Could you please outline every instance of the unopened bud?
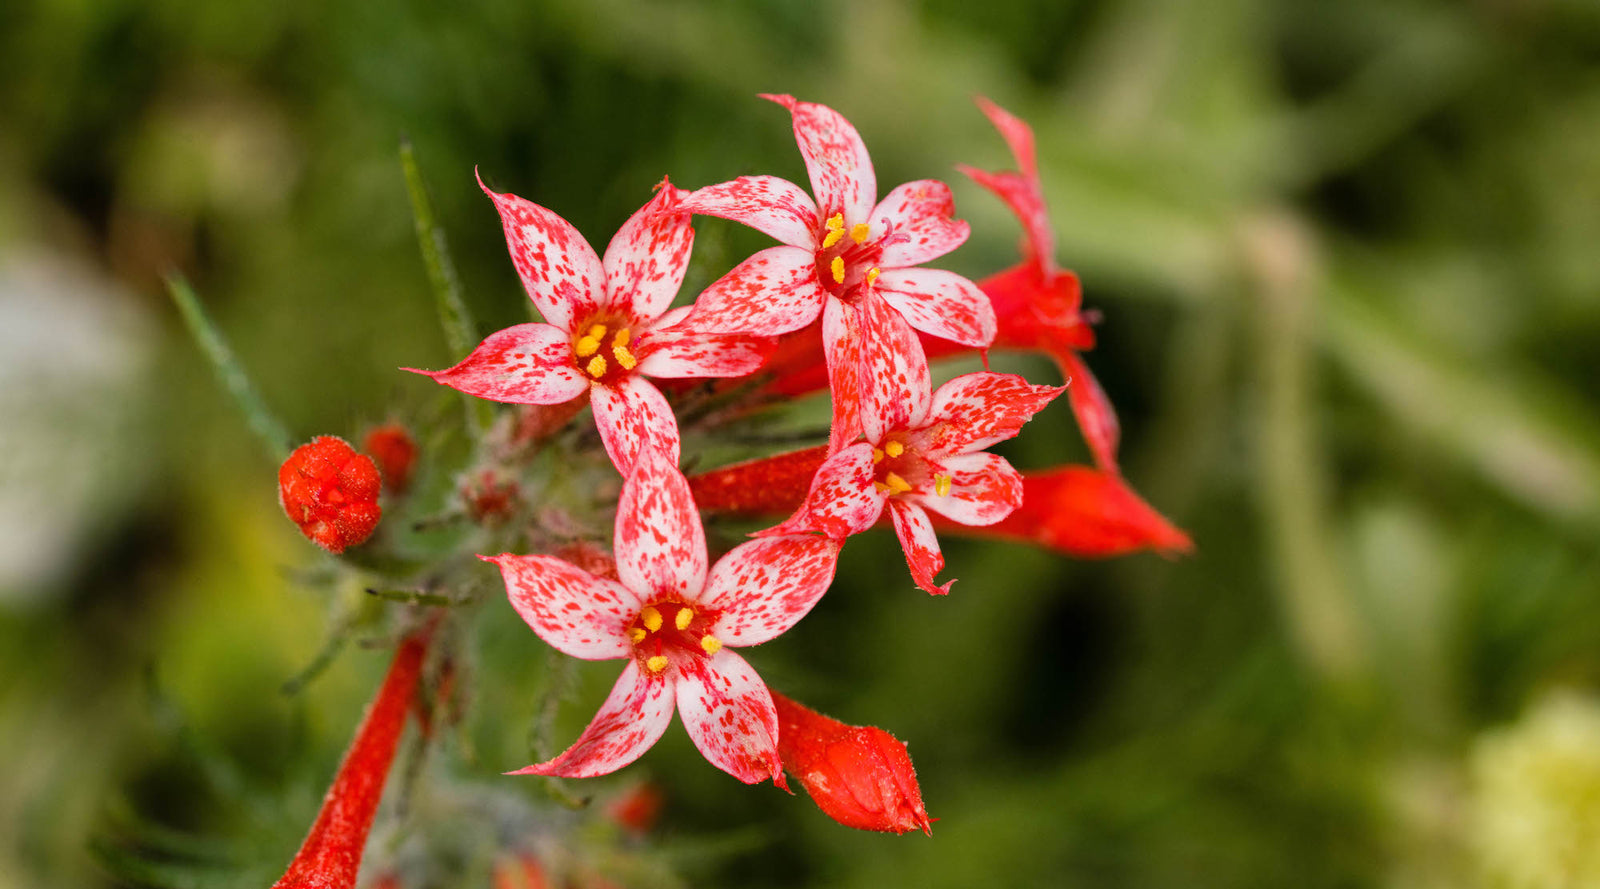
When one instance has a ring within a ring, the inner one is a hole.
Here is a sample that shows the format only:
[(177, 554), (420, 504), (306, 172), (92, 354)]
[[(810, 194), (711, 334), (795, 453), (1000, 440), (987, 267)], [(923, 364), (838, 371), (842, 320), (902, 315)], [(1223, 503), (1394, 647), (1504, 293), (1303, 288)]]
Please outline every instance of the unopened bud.
[(931, 834), (930, 823), (906, 746), (882, 729), (870, 726), (852, 726), (821, 715), (773, 691), (772, 696), (779, 719), (779, 751), (785, 770), (798, 779), (825, 815), (848, 827), (902, 834), (915, 828)]
[(406, 428), (398, 423), (387, 423), (368, 432), (363, 441), (363, 451), (375, 460), (382, 476), (383, 482), (391, 494), (403, 493), (408, 486), (417, 454), (417, 447)]
[(287, 514), (309, 539), (336, 555), (369, 539), (379, 521), (382, 512), (377, 502), (381, 484), (378, 470), (371, 458), (355, 452), (348, 443), (334, 436), (321, 436), (295, 450), (279, 470), (280, 503)]

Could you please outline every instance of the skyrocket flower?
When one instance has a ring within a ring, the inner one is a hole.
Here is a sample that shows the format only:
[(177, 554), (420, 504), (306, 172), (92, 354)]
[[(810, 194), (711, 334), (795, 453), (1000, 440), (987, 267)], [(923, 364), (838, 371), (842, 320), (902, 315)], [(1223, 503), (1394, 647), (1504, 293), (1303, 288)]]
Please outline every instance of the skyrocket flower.
[(1062, 392), (1064, 387), (1036, 386), (1015, 375), (982, 372), (960, 376), (931, 393), (927, 363), (915, 334), (893, 317), (891, 308), (869, 286), (861, 299), (866, 335), (882, 340), (887, 348), (875, 353), (883, 363), (863, 370), (864, 405), (861, 415), (866, 440), (843, 448), (828, 458), (817, 471), (803, 504), (789, 520), (762, 534), (786, 534), (812, 530), (840, 539), (873, 526), (887, 507), (917, 585), (931, 594), (947, 594), (951, 583), (935, 584), (934, 579), (944, 563), (928, 510), (965, 525), (990, 525), (1003, 519), (1022, 503), (1022, 479), (1004, 458), (984, 452), (987, 447), (1016, 435), (1024, 423)]
[(802, 784), (819, 808), (832, 819), (848, 827), (901, 834), (916, 828), (931, 834), (930, 822), (906, 745), (878, 727), (849, 725), (816, 712), (776, 692), (772, 694), (780, 720), (780, 749), (785, 769)]
[(602, 578), (553, 557), (506, 555), (485, 558), (500, 567), (512, 605), (541, 639), (564, 653), (589, 660), (626, 658), (627, 664), (605, 703), (574, 745), (556, 758), (510, 773), (581, 777), (610, 773), (634, 761), (663, 734), (676, 707), (696, 747), (713, 764), (748, 784), (771, 778), (782, 787), (777, 716), (767, 687), (746, 661), (731, 649), (762, 643), (782, 634), (805, 615), (831, 584), (841, 543), (811, 534), (772, 537), (741, 544), (708, 569), (704, 532), (685, 478), (656, 449), (645, 449), (623, 487), (615, 524), (616, 581)]
[(294, 451), (279, 469), (279, 495), (281, 507), (307, 538), (335, 554), (366, 541), (382, 517), (378, 499), (381, 488), (380, 474), (372, 459), (355, 451), (346, 441), (334, 436), (319, 436)]
[(697, 332), (680, 325), (690, 308), (669, 309), (686, 272), (694, 236), (689, 214), (678, 206), (685, 193), (664, 180), (653, 199), (631, 217), (608, 245), (603, 260), (570, 224), (549, 210), (514, 195), (494, 192), (479, 182), (501, 215), (513, 264), (544, 322), (515, 325), (489, 336), (464, 361), (442, 372), (415, 371), (477, 397), (518, 404), (556, 405), (589, 395), (601, 439), (617, 470), (627, 475), (644, 441), (657, 442), (676, 462), (681, 444), (676, 419), (661, 392), (645, 378), (741, 377), (759, 367), (772, 344), (758, 337)]
[(1167, 556), (1191, 552), (1192, 540), (1153, 509), (1118, 474), (1087, 466), (1068, 466), (1023, 474), (1023, 504), (1000, 522), (980, 528), (960, 529), (953, 523), (935, 519), (935, 527), (956, 529), (979, 536), (1031, 543), (1079, 558), (1107, 558), (1150, 549)]
[(885, 302), (913, 328), (974, 348), (986, 348), (995, 335), (996, 319), (987, 297), (969, 279), (945, 270), (915, 268), (960, 246), (970, 233), (966, 222), (953, 219), (953, 199), (947, 185), (934, 179), (903, 183), (878, 202), (875, 173), (865, 147), (854, 127), (833, 109), (782, 95), (762, 96), (790, 109), (796, 139), (807, 167), (815, 199), (794, 183), (772, 176), (747, 176), (694, 191), (678, 209), (740, 222), (778, 239), (783, 245), (758, 252), (700, 294), (685, 326), (698, 331), (775, 336), (804, 328), (820, 318), (834, 412), (832, 446), (841, 447), (859, 434), (859, 365), (874, 360), (863, 353), (879, 346), (862, 337), (857, 313), (862, 283), (872, 277)]

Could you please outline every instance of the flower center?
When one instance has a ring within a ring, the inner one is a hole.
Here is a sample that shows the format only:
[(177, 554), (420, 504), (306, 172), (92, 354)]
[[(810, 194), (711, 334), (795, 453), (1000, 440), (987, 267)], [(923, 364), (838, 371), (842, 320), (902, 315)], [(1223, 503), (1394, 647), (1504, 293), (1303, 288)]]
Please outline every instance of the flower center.
[(932, 476), (934, 492), (938, 497), (949, 494), (952, 478), (946, 473), (933, 473), (930, 463), (908, 440), (904, 433), (890, 433), (872, 452), (874, 467), (874, 487), (892, 496), (908, 493)]
[(644, 607), (628, 629), (635, 656), (650, 674), (661, 673), (674, 664), (680, 665), (688, 660), (713, 655), (722, 648), (722, 642), (710, 631), (717, 618), (717, 613), (698, 609), (689, 604), (675, 601), (657, 601)]
[(823, 239), (816, 253), (819, 280), (836, 295), (842, 296), (850, 289), (859, 285), (863, 279), (876, 273), (874, 266), (881, 252), (881, 246), (867, 244), (872, 235), (871, 226), (865, 222), (846, 227), (841, 211), (825, 221)]
[(628, 347), (631, 337), (631, 330), (624, 322), (595, 320), (585, 327), (580, 326), (581, 334), (573, 340), (574, 363), (595, 381), (610, 382), (627, 375), (639, 363)]

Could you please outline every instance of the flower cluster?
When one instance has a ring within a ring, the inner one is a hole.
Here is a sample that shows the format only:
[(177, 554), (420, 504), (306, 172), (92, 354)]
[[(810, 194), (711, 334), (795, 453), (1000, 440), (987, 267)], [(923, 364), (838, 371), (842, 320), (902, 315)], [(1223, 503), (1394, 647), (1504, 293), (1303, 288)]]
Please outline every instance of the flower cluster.
[[(1189, 540), (1132, 492), (1118, 472), (1116, 415), (1078, 353), (1094, 346), (1075, 275), (1057, 267), (1029, 130), (1019, 119), (979, 100), (1017, 158), (1018, 172), (965, 171), (1009, 204), (1026, 229), (1022, 264), (980, 282), (925, 265), (962, 245), (970, 233), (945, 182), (918, 179), (880, 194), (871, 160), (857, 130), (836, 110), (785, 96), (765, 96), (788, 111), (811, 188), (761, 174), (685, 191), (664, 180), (599, 253), (561, 216), (530, 201), (480, 185), (499, 213), (513, 265), (540, 319), (494, 332), (453, 368), (415, 372), (477, 398), (525, 406), (486, 450), (498, 455), (459, 476), (460, 517), (497, 532), (537, 523), (549, 533), (487, 538), (511, 550), (479, 557), (497, 566), (511, 606), (546, 644), (574, 658), (625, 662), (610, 694), (576, 742), (557, 756), (510, 773), (578, 778), (609, 774), (638, 759), (664, 734), (675, 711), (706, 760), (745, 783), (799, 781), (826, 814), (848, 826), (899, 833), (931, 826), (905, 746), (880, 728), (846, 725), (773, 692), (737, 650), (771, 641), (802, 620), (830, 588), (846, 540), (886, 522), (894, 527), (915, 586), (933, 595), (950, 593), (938, 531), (978, 532), (1032, 542), (1076, 555), (1107, 556), (1140, 549), (1185, 551)], [(686, 440), (766, 404), (822, 389), (832, 401), (827, 443), (686, 476), (680, 468)], [(608, 554), (576, 518), (544, 500), (555, 485), (518, 476), (516, 460), (555, 441), (586, 404), (607, 462), (555, 470), (590, 503), (616, 497)], [(1096, 463), (1022, 474), (988, 448), (1009, 439), (1065, 391)], [(674, 309), (694, 245), (696, 215), (743, 223), (776, 240)], [(1044, 385), (985, 369), (933, 386), (930, 360), (993, 348), (1041, 351), (1057, 360), (1066, 384)], [(385, 428), (368, 441), (393, 496), (404, 491), (417, 450), (402, 430)], [(732, 514), (776, 521), (718, 557), (708, 549), (704, 515)], [(295, 506), (307, 496), (285, 487), (284, 504), (297, 523), (349, 521)], [(341, 477), (337, 459), (308, 470), (285, 464), (286, 479)], [(366, 459), (361, 492), (376, 523), (377, 471)], [(331, 549), (358, 544), (357, 534), (306, 531)]]

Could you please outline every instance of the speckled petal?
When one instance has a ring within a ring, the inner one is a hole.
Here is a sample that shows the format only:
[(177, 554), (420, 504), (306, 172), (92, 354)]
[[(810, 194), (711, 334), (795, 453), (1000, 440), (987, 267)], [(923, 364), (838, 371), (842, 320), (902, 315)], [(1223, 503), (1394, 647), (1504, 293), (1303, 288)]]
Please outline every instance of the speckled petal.
[(511, 258), (526, 290), (545, 321), (570, 332), (576, 318), (585, 318), (595, 313), (605, 300), (605, 273), (598, 256), (581, 234), (562, 218), (549, 210), (515, 195), (496, 193), (483, 184), (480, 177), (479, 185), (493, 201), (501, 217)]
[(661, 378), (730, 378), (744, 376), (760, 368), (777, 345), (774, 338), (734, 334), (713, 334), (692, 332), (676, 328), (649, 331), (639, 336), (639, 352), (645, 356), (637, 368), (639, 374)]
[(563, 653), (583, 659), (595, 660), (624, 657), (632, 650), (625, 629), (638, 613), (642, 603), (637, 595), (616, 581), (597, 577), (563, 560), (548, 556), (524, 556), (503, 554), (495, 557), (479, 557), (499, 566), (511, 604), (541, 639)]
[(862, 434), (863, 362), (861, 322), (858, 310), (835, 298), (828, 298), (823, 311), (822, 334), (831, 403), (829, 450), (837, 451), (855, 441)]
[(813, 535), (789, 535), (749, 541), (733, 549), (712, 567), (701, 602), (722, 612), (711, 632), (725, 644), (738, 647), (760, 644), (781, 635), (807, 614), (826, 592), (834, 577), (841, 541)]
[(831, 456), (818, 468), (804, 502), (793, 516), (780, 525), (758, 533), (768, 537), (817, 530), (830, 538), (842, 539), (870, 528), (880, 517), (887, 494), (874, 485), (875, 472), (871, 444), (861, 442), (843, 449)]
[(888, 431), (913, 429), (921, 426), (931, 404), (930, 380), (928, 364), (918, 337), (904, 319), (882, 297), (868, 288), (864, 290), (861, 303), (864, 332), (862, 425), (868, 442), (879, 443)]
[(1014, 156), (1020, 171), (988, 172), (958, 164), (958, 169), (1002, 199), (1018, 217), (1025, 230), (1023, 254), (1048, 276), (1055, 271), (1053, 234), (1044, 201), (1037, 169), (1034, 136), (1028, 124), (986, 99), (979, 96), (976, 102), (1003, 137)]
[(613, 385), (592, 385), (591, 402), (596, 423), (604, 446), (614, 465), (623, 476), (629, 475), (638, 456), (642, 442), (647, 442), (667, 454), (675, 464), (680, 455), (680, 436), (675, 416), (661, 392), (652, 384), (638, 375), (632, 375)]
[(617, 509), (615, 525), (615, 553), (619, 579), (646, 600), (663, 595), (673, 595), (692, 601), (700, 594), (707, 574), (707, 550), (702, 524), (687, 482), (675, 464), (653, 449), (644, 451), (624, 485)]
[[(930, 467), (930, 483), (922, 485), (906, 496), (909, 500), (961, 524), (972, 526), (986, 526), (1001, 521), (1013, 512), (1023, 502), (1023, 484), (1021, 475), (1003, 458), (990, 453), (973, 453), (945, 458)], [(940, 474), (950, 477), (949, 489), (941, 496), (932, 478)]]
[(943, 568), (944, 562), (936, 535), (927, 513), (915, 503), (896, 497), (888, 502), (895, 530), (906, 556), (913, 579), (924, 591), (936, 595), (948, 594), (954, 579), (941, 585), (935, 583), (934, 578)]
[(1076, 352), (1062, 350), (1056, 359), (1061, 363), (1063, 371), (1069, 378), (1069, 400), (1082, 432), (1100, 469), (1115, 472), (1117, 465), (1117, 453), (1120, 437), (1120, 424), (1110, 400), (1088, 367)]
[(785, 786), (777, 745), (778, 729), (777, 715), (768, 688), (746, 661), (729, 649), (723, 649), (709, 659), (697, 659), (680, 670), (676, 685), (679, 714), (693, 742), (709, 762), (747, 784), (753, 784), (770, 778), (780, 786)]
[(513, 775), (527, 774), (579, 778), (608, 774), (634, 762), (660, 738), (670, 723), (675, 704), (675, 684), (663, 674), (645, 674), (634, 660), (630, 660), (608, 698), (576, 742), (564, 752), (552, 760), (507, 773)]
[(699, 189), (688, 195), (680, 207), (688, 212), (727, 219), (747, 225), (788, 245), (809, 250), (816, 249), (816, 234), (822, 224), (813, 198), (797, 185), (773, 175), (747, 176)]
[(590, 384), (574, 365), (572, 347), (566, 331), (548, 324), (527, 323), (507, 328), (490, 335), (465, 359), (455, 366), (443, 371), (406, 370), (428, 376), (439, 383), (477, 397), (509, 403), (550, 405), (567, 402), (581, 395)]
[(883, 248), (878, 264), (885, 269), (916, 266), (949, 253), (967, 240), (970, 230), (968, 223), (953, 218), (954, 204), (950, 189), (944, 182), (936, 180), (918, 180), (897, 186), (873, 210), (871, 224), (875, 242)]
[(693, 311), (681, 326), (687, 329), (711, 333), (739, 333), (763, 336), (775, 336), (803, 328), (813, 322), (822, 311), (827, 293), (818, 281), (814, 251), (789, 246), (766, 248), (753, 255), (712, 284), (697, 297)]
[(975, 348), (987, 348), (994, 341), (998, 321), (987, 295), (967, 278), (945, 270), (921, 268), (884, 269), (877, 281), (878, 292), (917, 330)]
[(934, 393), (932, 406), (927, 416), (926, 450), (933, 455), (944, 456), (980, 451), (1018, 434), (1024, 424), (1068, 387), (1032, 385), (1019, 375), (987, 372), (977, 372), (957, 377), (944, 384)]
[(655, 196), (629, 218), (609, 243), (602, 261), (606, 277), (606, 302), (609, 307), (627, 314), (634, 323), (644, 323), (656, 318), (668, 309), (681, 286), (689, 261), (694, 238), (691, 216), (686, 212), (672, 212), (680, 199), (688, 193), (663, 181)]
[(876, 199), (875, 173), (865, 146), (855, 128), (840, 114), (827, 106), (799, 101), (788, 95), (762, 95), (790, 110), (797, 142), (807, 167), (820, 217), (824, 219), (842, 210), (847, 226), (867, 221)]

